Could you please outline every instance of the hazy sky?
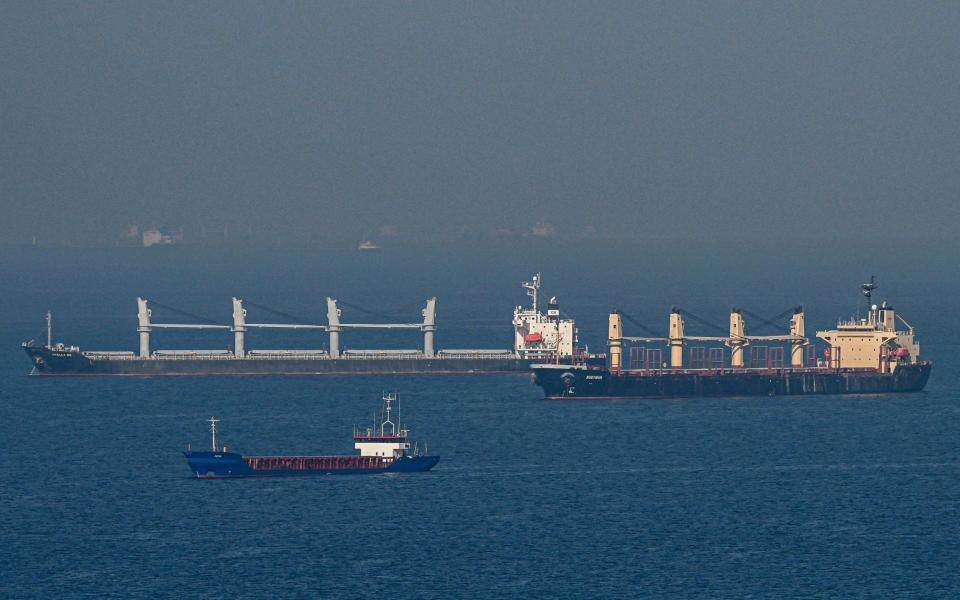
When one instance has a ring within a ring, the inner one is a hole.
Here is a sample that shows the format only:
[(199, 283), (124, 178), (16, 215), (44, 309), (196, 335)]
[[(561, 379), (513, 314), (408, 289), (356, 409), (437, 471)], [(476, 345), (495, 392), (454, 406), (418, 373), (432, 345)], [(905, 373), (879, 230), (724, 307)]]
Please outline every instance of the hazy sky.
[(0, 25), (0, 244), (31, 239), (114, 240), (130, 223), (213, 230), (250, 228), (264, 242), (354, 243), (362, 237), (447, 241), (472, 235), (508, 237), (536, 233), (576, 237), (778, 240), (789, 237), (951, 241), (960, 229), (960, 3), (940, 3), (514, 2), (96, 3), (3, 1)]

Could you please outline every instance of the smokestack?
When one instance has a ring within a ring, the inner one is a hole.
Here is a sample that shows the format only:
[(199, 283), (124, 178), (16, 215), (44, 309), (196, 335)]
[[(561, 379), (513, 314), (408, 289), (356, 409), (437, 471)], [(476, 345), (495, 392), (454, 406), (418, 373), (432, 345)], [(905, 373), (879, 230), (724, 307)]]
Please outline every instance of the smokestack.
[(883, 331), (890, 332), (896, 332), (896, 318), (894, 308), (887, 306), (884, 304), (880, 309), (880, 317)]

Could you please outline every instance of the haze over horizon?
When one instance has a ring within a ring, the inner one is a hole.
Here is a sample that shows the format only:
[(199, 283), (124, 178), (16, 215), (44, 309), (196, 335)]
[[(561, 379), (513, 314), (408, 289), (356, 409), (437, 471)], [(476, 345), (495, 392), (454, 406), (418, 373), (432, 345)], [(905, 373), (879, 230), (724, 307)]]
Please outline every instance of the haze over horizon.
[(182, 229), (191, 238), (226, 230), (244, 235), (255, 245), (352, 244), (367, 237), (413, 244), (449, 243), (464, 239), (690, 240), (718, 244), (751, 241), (762, 247), (798, 239), (850, 248), (890, 244), (957, 247), (960, 138), (960, 37), (960, 6), (881, 3), (602, 3), (363, 3), (259, 4), (244, 2), (189, 4), (6, 3), (0, 31), (4, 84), (0, 89), (0, 193), (4, 200), (0, 245), (56, 240), (109, 245), (134, 224)]

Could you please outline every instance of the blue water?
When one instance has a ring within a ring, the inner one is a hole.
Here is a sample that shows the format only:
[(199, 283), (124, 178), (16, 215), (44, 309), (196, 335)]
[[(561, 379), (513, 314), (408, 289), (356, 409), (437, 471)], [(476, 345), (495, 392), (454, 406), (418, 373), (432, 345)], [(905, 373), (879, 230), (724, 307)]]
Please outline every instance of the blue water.
[[(134, 297), (141, 294), (204, 316), (227, 318), (231, 293), (295, 314), (322, 316), (322, 296), (334, 295), (382, 312), (401, 309), (415, 316), (418, 303), (429, 294), (440, 296), (440, 347), (508, 346), (511, 305), (525, 301), (517, 283), (541, 266), (547, 289), (581, 324), (583, 342), (601, 345), (606, 310), (614, 303), (662, 328), (671, 303), (720, 321), (733, 301), (766, 315), (805, 300), (811, 329), (854, 311), (860, 273), (843, 264), (793, 275), (764, 260), (721, 274), (708, 257), (678, 275), (643, 266), (626, 276), (608, 257), (506, 252), (456, 260), (407, 255), (367, 257), (276, 252), (256, 257), (186, 249), (159, 255), (136, 250), (14, 251), (0, 262), (4, 296), (0, 301), (0, 435), (1, 513), (0, 594), (10, 597), (253, 597), (269, 595), (303, 597), (956, 597), (960, 589), (960, 408), (956, 386), (957, 324), (944, 314), (952, 299), (936, 291), (936, 274), (901, 271), (884, 291), (921, 333), (922, 353), (938, 361), (926, 393), (894, 396), (697, 399), (603, 402), (547, 402), (525, 376), (294, 378), (33, 378), (18, 343), (40, 334), (45, 308), (55, 309), (56, 338), (94, 348), (134, 347)], [(401, 391), (406, 422), (443, 459), (433, 472), (420, 475), (332, 477), (309, 479), (203, 481), (191, 479), (180, 450), (209, 443), (204, 418), (220, 417), (223, 441), (231, 450), (254, 453), (351, 453), (351, 426), (368, 420), (385, 388)], [(187, 334), (164, 337), (164, 345), (226, 347), (229, 339)], [(379, 345), (416, 347), (417, 337), (402, 334)], [(322, 338), (306, 336), (285, 340), (293, 347), (322, 343)]]

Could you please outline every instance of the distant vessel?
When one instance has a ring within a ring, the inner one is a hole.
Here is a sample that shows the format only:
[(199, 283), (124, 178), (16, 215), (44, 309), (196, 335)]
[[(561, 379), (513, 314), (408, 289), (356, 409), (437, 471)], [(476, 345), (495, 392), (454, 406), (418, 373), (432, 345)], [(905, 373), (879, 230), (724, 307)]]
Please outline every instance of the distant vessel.
[(142, 235), (142, 243), (144, 247), (174, 245), (182, 242), (183, 237), (182, 233), (171, 234), (162, 232), (160, 229), (152, 228), (144, 231)]
[(368, 240), (362, 240), (358, 245), (358, 250), (363, 251), (375, 251), (380, 249), (380, 246), (371, 240), (367, 239)]
[(417, 443), (411, 451), (409, 431), (400, 424), (398, 403), (397, 422), (392, 421), (392, 404), (397, 401), (397, 394), (384, 394), (379, 424), (364, 429), (354, 428), (355, 448), (360, 451), (359, 455), (307, 456), (249, 456), (227, 451), (227, 447), (218, 447), (216, 426), (219, 421), (213, 417), (209, 420), (211, 427), (211, 451), (188, 451), (183, 453), (195, 477), (202, 478), (277, 477), (346, 474), (364, 474), (430, 471), (439, 461), (439, 456), (429, 454), (425, 444), (422, 454)]
[[(81, 351), (78, 346), (52, 342), (51, 315), (47, 314), (47, 341), (45, 346), (36, 345), (32, 339), (22, 345), (39, 375), (352, 375), (416, 373), (515, 373), (526, 372), (533, 362), (569, 362), (587, 351), (576, 347), (577, 333), (573, 319), (561, 318), (557, 299), (552, 297), (544, 315), (537, 304), (541, 275), (535, 274), (532, 281), (522, 284), (534, 301), (529, 308), (516, 305), (513, 316), (514, 347), (502, 349), (435, 349), (437, 298), (430, 298), (421, 312), (422, 321), (403, 323), (343, 323), (336, 299), (326, 298), (327, 324), (305, 322), (281, 323), (248, 322), (244, 300), (232, 298), (232, 323), (158, 323), (153, 320), (150, 305), (145, 298), (137, 298), (137, 330), (139, 338), (139, 351)], [(159, 350), (151, 347), (152, 331), (192, 329), (232, 334), (233, 349)], [(259, 329), (293, 329), (327, 333), (328, 347), (283, 350), (248, 348), (247, 331)], [(415, 330), (422, 334), (422, 347), (409, 349), (344, 349), (341, 336), (354, 329)], [(258, 309), (292, 320), (292, 316), (258, 305)], [(182, 314), (182, 310), (165, 307)]]
[[(540, 364), (532, 365), (533, 379), (550, 399), (592, 399), (715, 396), (842, 394), (913, 392), (923, 390), (928, 380), (933, 363), (919, 359), (919, 346), (912, 327), (889, 306), (872, 304), (872, 293), (878, 287), (874, 277), (861, 287), (867, 300), (867, 316), (839, 322), (836, 328), (817, 332), (817, 337), (827, 342), (821, 358), (804, 334), (804, 313), (802, 307), (794, 308), (788, 335), (753, 336), (745, 333), (743, 311), (735, 308), (730, 315), (729, 336), (685, 336), (684, 313), (678, 309), (671, 311), (668, 337), (623, 337), (621, 314), (614, 310), (609, 317), (610, 360), (608, 366)], [(662, 346), (632, 347), (627, 365), (621, 359), (627, 342), (647, 343)], [(790, 346), (790, 363), (785, 366), (783, 346), (767, 346), (767, 342), (784, 342)], [(719, 347), (691, 346), (691, 342), (723, 344)], [(690, 365), (684, 365), (684, 349), (689, 346)], [(663, 360), (663, 345), (669, 350), (669, 363)], [(897, 319), (905, 326), (906, 330), (897, 330)], [(726, 359), (724, 346), (729, 348), (729, 364)], [(743, 357), (748, 350), (748, 363)]]

